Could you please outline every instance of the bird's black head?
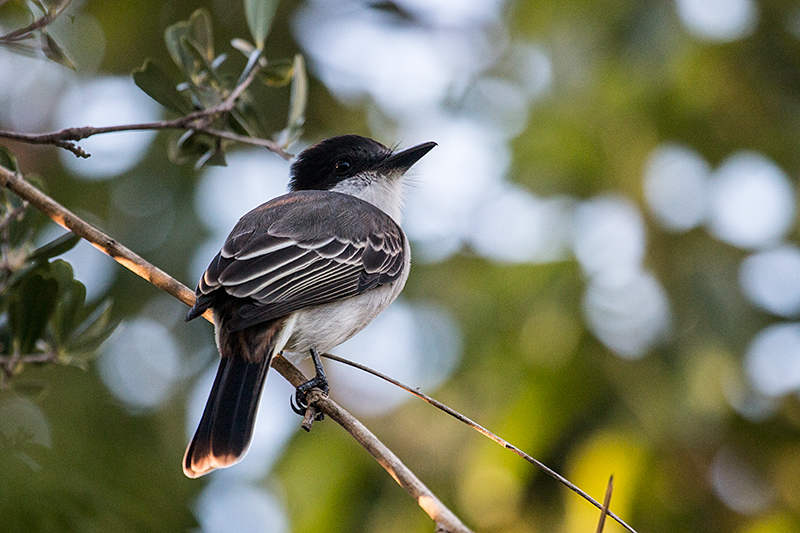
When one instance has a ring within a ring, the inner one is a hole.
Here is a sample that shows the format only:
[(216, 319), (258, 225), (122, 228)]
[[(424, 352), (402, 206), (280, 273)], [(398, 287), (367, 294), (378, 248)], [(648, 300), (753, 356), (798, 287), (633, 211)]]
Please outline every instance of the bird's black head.
[(293, 191), (302, 190), (329, 190), (351, 178), (369, 180), (379, 176), (388, 176), (399, 171), (401, 175), (436, 144), (431, 142), (398, 152), (394, 152), (377, 141), (357, 135), (344, 135), (323, 140), (300, 153), (291, 167), (289, 189)]

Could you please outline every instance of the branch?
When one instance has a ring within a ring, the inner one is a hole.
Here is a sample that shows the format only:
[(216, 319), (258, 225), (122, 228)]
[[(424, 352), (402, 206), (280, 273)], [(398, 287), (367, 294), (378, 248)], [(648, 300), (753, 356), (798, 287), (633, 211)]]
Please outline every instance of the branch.
[(48, 350), (47, 352), (30, 354), (20, 354), (15, 351), (11, 355), (5, 356), (0, 355), (0, 390), (5, 389), (9, 381), (13, 376), (18, 365), (30, 363), (58, 363), (58, 356), (56, 352), (52, 350)]
[(615, 514), (607, 509), (607, 505), (602, 505), (584, 491), (564, 477), (547, 466), (518, 448), (457, 411), (418, 390), (410, 387), (395, 379), (369, 367), (326, 352), (322, 357), (345, 364), (371, 374), (392, 384), (416, 396), (460, 421), (505, 448), (513, 452), (545, 473), (558, 481), (609, 516), (631, 533), (638, 533), (634, 529)]
[[(0, 185), (12, 191), (61, 226), (80, 236), (111, 257), (123, 266), (184, 303), (191, 306), (195, 300), (194, 293), (184, 285), (147, 261), (140, 256), (91, 225), (30, 184), (19, 174), (0, 167)], [(203, 316), (213, 322), (212, 314), (209, 309)]]
[[(0, 43), (12, 43), (29, 38), (29, 34), (35, 31), (43, 28), (53, 22), (70, 4), (72, 0), (65, 0), (54, 9), (49, 10), (41, 17), (35, 20), (26, 27), (15, 30), (0, 36)], [(1, 5), (6, 2), (0, 2)]]
[(292, 157), (277, 143), (267, 139), (244, 136), (211, 127), (216, 118), (233, 110), (237, 100), (252, 83), (261, 67), (256, 63), (243, 81), (230, 92), (223, 102), (215, 106), (193, 112), (175, 119), (144, 123), (97, 127), (88, 126), (67, 128), (53, 132), (38, 134), (27, 134), (0, 130), (0, 137), (24, 143), (53, 145), (65, 149), (82, 158), (88, 158), (90, 155), (75, 143), (94, 135), (128, 131), (180, 129), (178, 130), (192, 130), (206, 134), (219, 139), (225, 139), (263, 147), (287, 160)]
[[(437, 525), (437, 531), (454, 532), (467, 532), (471, 531), (419, 480), (416, 475), (403, 464), (400, 459), (359, 421), (316, 387), (308, 395), (308, 403), (315, 406), (345, 429), (349, 433), (366, 449), (406, 492), (416, 499), (419, 505)], [(307, 377), (283, 357), (276, 357), (271, 365), (295, 387), (307, 381)]]
[(118, 132), (149, 130), (166, 130), (173, 129), (198, 131), (219, 139), (226, 139), (263, 147), (287, 160), (292, 157), (277, 143), (267, 139), (248, 137), (209, 127), (211, 117), (227, 111), (217, 106), (207, 110), (194, 112), (176, 119), (144, 123), (98, 127), (87, 126), (67, 128), (53, 132), (40, 134), (28, 134), (5, 131), (0, 131), (0, 137), (29, 144), (38, 144), (53, 145), (68, 150), (79, 157), (87, 158), (91, 156), (76, 144), (76, 142), (95, 135)]
[[(133, 272), (187, 305), (192, 306), (195, 300), (193, 292), (187, 287), (89, 224), (31, 185), (19, 174), (0, 167), (0, 185), (7, 188), (44, 213), (55, 222), (83, 238)], [(437, 524), (437, 531), (448, 533), (470, 533), (469, 529), (384, 445), (363, 425), (335, 402), (320, 392), (312, 390), (309, 394), (309, 401), (349, 432), (417, 502), (420, 506)], [(307, 380), (302, 373), (282, 357), (275, 357), (272, 365), (295, 386)], [(213, 323), (213, 313), (209, 310), (202, 316)]]
[(601, 510), (601, 514), (599, 519), (597, 528), (595, 533), (603, 533), (605, 522), (605, 517), (609, 514), (608, 510), (613, 490), (613, 475), (611, 475), (608, 482), (605, 496), (603, 505)]

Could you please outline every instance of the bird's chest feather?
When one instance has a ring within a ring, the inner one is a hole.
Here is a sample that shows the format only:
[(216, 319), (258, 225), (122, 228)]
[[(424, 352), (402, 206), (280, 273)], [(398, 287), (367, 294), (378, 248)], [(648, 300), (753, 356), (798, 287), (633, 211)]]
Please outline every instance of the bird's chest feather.
[(297, 355), (291, 359), (301, 359), (307, 357), (312, 347), (321, 353), (327, 351), (344, 342), (360, 331), (381, 312), (392, 303), (403, 289), (409, 273), (410, 253), (406, 242), (405, 259), (406, 264), (400, 277), (393, 282), (376, 288), (354, 297), (332, 303), (307, 308), (297, 311), (291, 334), (283, 350)]

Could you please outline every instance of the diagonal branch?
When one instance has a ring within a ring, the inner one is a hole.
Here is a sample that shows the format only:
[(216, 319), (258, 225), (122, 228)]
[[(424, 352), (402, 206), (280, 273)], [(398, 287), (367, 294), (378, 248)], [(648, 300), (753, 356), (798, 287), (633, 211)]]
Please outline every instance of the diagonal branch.
[(607, 509), (608, 504), (602, 505), (579, 487), (546, 465), (457, 411), (418, 390), (414, 389), (391, 377), (367, 366), (326, 352), (322, 357), (342, 363), (368, 373), (386, 381), (414, 395), (460, 421), (506, 449), (511, 451), (567, 487), (593, 505), (609, 516), (631, 533), (637, 533), (633, 528), (615, 514)]
[[(187, 305), (192, 306), (195, 300), (193, 292), (187, 287), (99, 230), (95, 228), (28, 183), (20, 174), (12, 172), (0, 166), (0, 185), (7, 188), (41, 211), (58, 224), (72, 231), (138, 275)], [(330, 398), (312, 390), (310, 399), (318, 408), (350, 433), (415, 500), (436, 523), (438, 531), (449, 533), (471, 533), (469, 529), (424, 485), (410, 469), (406, 466), (362, 424)], [(276, 370), (295, 386), (307, 380), (302, 373), (282, 357), (277, 357), (272, 361)], [(213, 316), (210, 310), (202, 316), (213, 323)]]
[[(120, 264), (164, 291), (188, 305), (193, 305), (195, 298), (194, 293), (185, 286), (126, 247), (91, 225), (33, 186), (19, 174), (0, 167), (0, 185), (10, 190), (42, 212), (58, 224), (83, 238), (114, 259)], [(212, 321), (211, 312), (207, 312), (204, 316)]]
[[(406, 467), (394, 453), (379, 440), (359, 421), (325, 394), (316, 388), (308, 393), (308, 403), (315, 406), (345, 429), (358, 442), (366, 449), (406, 492), (416, 499), (418, 504), (437, 525), (437, 531), (450, 532), (469, 532), (470, 530)], [(283, 357), (276, 357), (271, 364), (284, 378), (296, 387), (307, 381), (306, 377), (293, 365)]]

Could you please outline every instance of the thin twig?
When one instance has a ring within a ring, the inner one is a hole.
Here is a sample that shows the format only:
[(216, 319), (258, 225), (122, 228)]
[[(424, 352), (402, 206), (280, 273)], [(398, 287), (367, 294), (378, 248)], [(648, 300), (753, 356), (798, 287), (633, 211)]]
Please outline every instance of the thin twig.
[(4, 390), (13, 376), (18, 365), (32, 363), (53, 363), (58, 362), (58, 354), (51, 350), (43, 353), (25, 354), (21, 354), (14, 352), (10, 355), (6, 356), (0, 355), (0, 385), (0, 390)]
[[(369, 367), (329, 353), (325, 353), (321, 356), (361, 370), (384, 380), (414, 395), (467, 425), (496, 443), (513, 452), (535, 466), (548, 475), (555, 479), (599, 509), (603, 509), (602, 505), (580, 488), (544, 464), (472, 420), (446, 405), (416, 389), (410, 387), (395, 379)], [(638, 532), (613, 513), (608, 510), (608, 515), (631, 533)]]
[(0, 131), (0, 137), (29, 144), (49, 144), (68, 150), (78, 157), (87, 158), (91, 156), (75, 143), (94, 135), (130, 131), (179, 129), (197, 131), (219, 139), (225, 139), (263, 147), (287, 160), (291, 157), (280, 144), (267, 139), (245, 136), (211, 127), (213, 122), (220, 116), (232, 112), (238, 99), (252, 83), (261, 68), (260, 64), (256, 64), (241, 83), (235, 87), (221, 103), (211, 107), (189, 113), (181, 117), (169, 120), (132, 124), (96, 127), (90, 126), (65, 128), (54, 132), (38, 134), (29, 134), (6, 131)]
[(21, 205), (17, 206), (3, 216), (2, 220), (0, 220), (0, 232), (4, 232), (11, 222), (17, 220), (24, 213), (28, 206), (27, 202), (23, 201)]
[(51, 352), (28, 354), (13, 354), (9, 356), (4, 356), (0, 355), (0, 365), (7, 366), (15, 365), (19, 363), (39, 363), (52, 362), (57, 359), (56, 353), (51, 351)]
[(29, 134), (6, 131), (0, 131), (0, 137), (29, 144), (37, 144), (54, 145), (70, 151), (78, 157), (86, 158), (90, 155), (74, 143), (94, 135), (130, 131), (182, 129), (198, 131), (214, 137), (231, 140), (263, 147), (287, 160), (292, 157), (277, 143), (267, 139), (248, 137), (212, 128), (201, 123), (212, 115), (206, 112), (215, 108), (214, 114), (226, 112), (215, 107), (205, 111), (192, 113), (176, 119), (143, 123), (96, 127), (88, 126), (67, 128), (49, 133), (37, 134)]
[[(195, 299), (192, 291), (187, 287), (78, 217), (24, 180), (21, 175), (0, 167), (0, 185), (7, 188), (41, 211), (58, 224), (69, 229), (138, 275), (187, 305), (192, 306)], [(415, 474), (398, 459), (378, 438), (340, 406), (318, 390), (315, 394), (313, 389), (309, 395), (309, 401), (350, 433), (417, 502), (428, 515), (436, 522), (438, 530), (448, 533), (472, 533), (418, 478)], [(308, 380), (297, 368), (279, 355), (273, 359), (273, 367), (295, 386)], [(210, 310), (202, 316), (213, 323), (213, 316)]]
[(45, 27), (51, 23), (68, 7), (72, 0), (65, 0), (63, 4), (59, 5), (56, 9), (47, 11), (43, 16), (35, 20), (29, 26), (15, 30), (4, 35), (0, 36), (0, 43), (11, 43), (26, 39), (30, 33)]
[[(345, 429), (349, 433), (369, 452), (406, 492), (416, 499), (419, 505), (437, 524), (437, 530), (451, 533), (471, 531), (400, 461), (400, 459), (352, 415), (332, 400), (318, 388), (314, 388), (307, 395), (309, 405), (314, 405)], [(283, 357), (273, 358), (272, 366), (295, 387), (307, 381), (306, 377)]]
[(279, 143), (271, 140), (258, 137), (250, 137), (213, 128), (204, 127), (196, 129), (198, 131), (220, 139), (225, 139), (256, 146), (260, 146), (265, 148), (286, 160), (292, 159), (292, 155), (286, 152)]
[(606, 493), (604, 499), (603, 505), (599, 519), (597, 528), (595, 533), (603, 533), (605, 521), (605, 519), (609, 512), (608, 509), (609, 509), (613, 488), (613, 475), (611, 475), (608, 482)]

